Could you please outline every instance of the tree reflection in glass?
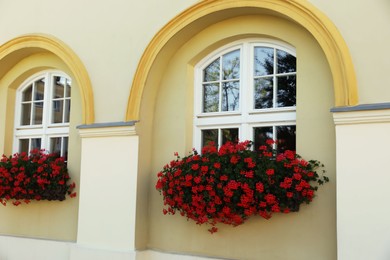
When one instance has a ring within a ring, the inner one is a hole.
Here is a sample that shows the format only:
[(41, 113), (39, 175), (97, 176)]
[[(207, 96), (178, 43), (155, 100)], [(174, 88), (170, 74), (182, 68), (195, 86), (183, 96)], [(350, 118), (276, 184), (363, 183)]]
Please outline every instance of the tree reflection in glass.
[(287, 107), (296, 105), (296, 57), (284, 51), (266, 47), (254, 47), (254, 54), (254, 108), (259, 109), (279, 107)]
[(235, 50), (228, 53), (215, 60), (206, 67), (203, 71), (203, 112), (237, 111), (239, 109), (240, 83), (240, 50)]
[(202, 143), (201, 141), (202, 147), (203, 147), (207, 145), (211, 142), (214, 142), (214, 144), (218, 145), (218, 129), (209, 129), (205, 130), (202, 130)]

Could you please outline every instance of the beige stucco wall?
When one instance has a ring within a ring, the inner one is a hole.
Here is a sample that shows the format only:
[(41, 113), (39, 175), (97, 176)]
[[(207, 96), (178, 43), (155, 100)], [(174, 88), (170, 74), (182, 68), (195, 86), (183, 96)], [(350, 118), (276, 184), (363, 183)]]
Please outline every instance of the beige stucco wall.
[[(335, 259), (336, 252), (335, 193), (335, 182), (334, 133), (331, 115), (328, 110), (333, 106), (332, 81), (327, 63), (323, 53), (311, 36), (303, 29), (286, 20), (266, 15), (260, 16), (241, 16), (212, 25), (193, 37), (175, 53), (161, 73), (163, 77), (154, 88), (156, 92), (156, 99), (142, 100), (150, 106), (155, 105), (154, 111), (150, 110), (141, 117), (141, 122), (148, 117), (154, 118), (152, 128), (152, 163), (149, 187), (150, 195), (149, 247), (169, 251), (231, 258), (258, 259), (259, 254), (264, 259), (285, 259), (287, 255), (291, 259), (328, 259)], [(320, 190), (317, 198), (311, 206), (303, 206), (299, 213), (287, 215), (276, 215), (268, 221), (256, 216), (242, 226), (234, 228), (223, 225), (217, 234), (211, 235), (207, 232), (207, 227), (200, 227), (180, 216), (163, 216), (162, 211), (162, 198), (154, 188), (156, 179), (155, 175), (163, 165), (173, 158), (173, 152), (177, 151), (184, 156), (192, 149), (193, 87), (193, 67), (202, 56), (229, 41), (249, 37), (269, 37), (282, 39), (297, 48), (298, 93), (297, 117), (298, 133), (298, 151), (308, 159), (319, 159), (325, 163), (332, 182)], [(301, 234), (299, 240), (296, 239), (296, 234)]]

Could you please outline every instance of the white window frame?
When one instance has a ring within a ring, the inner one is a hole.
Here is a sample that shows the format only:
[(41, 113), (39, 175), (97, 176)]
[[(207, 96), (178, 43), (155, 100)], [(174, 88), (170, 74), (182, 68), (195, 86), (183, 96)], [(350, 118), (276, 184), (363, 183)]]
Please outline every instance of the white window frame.
[[(292, 125), (296, 125), (296, 106), (276, 108), (254, 109), (254, 98), (253, 100), (254, 86), (253, 82), (254, 76), (253, 59), (255, 46), (268, 47), (284, 51), (296, 57), (296, 51), (294, 47), (283, 42), (271, 39), (261, 38), (253, 38), (233, 42), (214, 51), (201, 60), (195, 67), (194, 82), (194, 112), (193, 125), (194, 129), (193, 140), (193, 147), (199, 151), (201, 150), (202, 136), (202, 130), (222, 128), (239, 128), (239, 140), (253, 140), (253, 127), (259, 127)], [(240, 50), (240, 88), (239, 107), (238, 111), (214, 112), (203, 113), (203, 71), (211, 62), (227, 53), (238, 49)], [(276, 96), (274, 91), (274, 104)]]
[[(53, 70), (48, 70), (37, 73), (25, 80), (17, 90), (16, 94), (14, 127), (13, 153), (19, 152), (19, 140), (26, 139), (41, 138), (41, 149), (50, 150), (50, 139), (60, 137), (68, 137), (68, 143), (69, 141), (69, 122), (52, 123), (52, 116), (53, 100), (56, 100), (53, 94), (54, 90), (53, 78), (57, 76), (60, 77), (64, 77), (71, 82), (71, 77), (61, 71)], [(22, 107), (22, 97), (23, 91), (36, 81), (43, 78), (45, 79), (45, 84), (43, 106), (42, 123), (38, 125), (21, 125)], [(61, 156), (65, 156), (64, 155), (63, 142), (61, 145)], [(69, 98), (63, 97), (63, 103), (67, 99), (71, 101), (71, 95)], [(31, 143), (30, 141), (29, 152), (31, 149)], [(63, 111), (63, 119), (65, 115), (65, 111)]]

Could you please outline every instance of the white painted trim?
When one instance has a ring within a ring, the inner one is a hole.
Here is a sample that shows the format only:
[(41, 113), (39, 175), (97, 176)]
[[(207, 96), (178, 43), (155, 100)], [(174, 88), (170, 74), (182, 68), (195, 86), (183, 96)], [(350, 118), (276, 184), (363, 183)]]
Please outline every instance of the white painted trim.
[(79, 128), (79, 133), (81, 138), (105, 137), (124, 136), (135, 136), (136, 134), (135, 126), (133, 125), (131, 126), (120, 126), (104, 127), (84, 128)]
[(384, 109), (382, 110), (361, 110), (357, 111), (339, 112), (335, 112), (333, 113), (333, 117), (335, 125), (361, 124), (380, 123), (389, 123), (390, 121), (390, 109)]

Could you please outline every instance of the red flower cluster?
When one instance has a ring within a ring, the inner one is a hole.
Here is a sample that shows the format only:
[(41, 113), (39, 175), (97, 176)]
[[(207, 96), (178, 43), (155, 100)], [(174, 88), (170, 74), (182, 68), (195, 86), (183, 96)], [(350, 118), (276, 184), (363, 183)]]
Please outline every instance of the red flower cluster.
[(18, 153), (8, 157), (3, 155), (0, 161), (0, 203), (6, 205), (7, 201), (12, 200), (14, 205), (19, 205), (23, 202), (28, 203), (32, 200), (64, 200), (67, 193), (71, 197), (75, 197), (76, 193), (71, 191), (75, 188), (75, 183), (69, 184), (70, 179), (66, 164), (63, 157), (59, 157), (55, 154), (48, 154), (43, 150), (36, 149), (31, 151), (29, 156), (25, 153)]
[(212, 143), (202, 149), (202, 156), (195, 151), (190, 155), (180, 159), (176, 152), (177, 159), (164, 166), (163, 170), (157, 174), (158, 180), (155, 188), (163, 195), (165, 208), (163, 210), (163, 214), (175, 214), (176, 210), (183, 216), (193, 220), (198, 224), (211, 224), (209, 231), (213, 233), (217, 231), (216, 223), (223, 223), (235, 226), (242, 224), (247, 218), (253, 215), (259, 215), (268, 220), (274, 212), (290, 213), (298, 211), (301, 204), (311, 202), (318, 187), (310, 184), (311, 181), (321, 184), (330, 180), (325, 176), (319, 177), (316, 171), (322, 165), (317, 161), (305, 161), (293, 151), (287, 151), (278, 154), (272, 148), (273, 140), (268, 140), (267, 145), (263, 145), (256, 151), (251, 150), (252, 143), (247, 141), (234, 144), (229, 142), (221, 146), (219, 150)]

